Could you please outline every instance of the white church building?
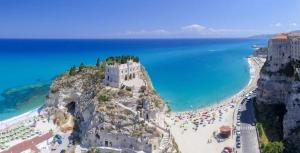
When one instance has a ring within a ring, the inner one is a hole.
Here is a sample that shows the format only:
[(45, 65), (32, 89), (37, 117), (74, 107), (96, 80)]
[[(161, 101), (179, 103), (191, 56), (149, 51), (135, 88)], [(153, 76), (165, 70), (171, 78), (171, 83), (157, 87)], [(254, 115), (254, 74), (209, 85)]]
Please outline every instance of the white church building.
[(123, 86), (134, 87), (139, 87), (145, 84), (141, 77), (141, 64), (137, 62), (131, 61), (133, 60), (128, 60), (126, 63), (122, 64), (118, 64), (118, 63), (111, 65), (106, 65), (105, 72), (105, 76), (104, 83), (109, 86), (117, 88), (119, 88)]

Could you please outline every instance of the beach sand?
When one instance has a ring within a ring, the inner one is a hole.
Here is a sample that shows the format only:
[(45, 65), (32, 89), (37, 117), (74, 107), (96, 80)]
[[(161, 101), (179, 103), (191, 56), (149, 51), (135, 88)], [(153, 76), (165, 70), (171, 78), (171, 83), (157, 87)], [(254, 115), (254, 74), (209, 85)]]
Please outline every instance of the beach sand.
[[(226, 99), (219, 103), (211, 106), (193, 111), (183, 112), (175, 112), (171, 113), (170, 117), (166, 119), (166, 123), (170, 126), (170, 130), (173, 137), (178, 145), (179, 149), (182, 153), (201, 153), (205, 152), (212, 153), (220, 153), (226, 147), (235, 147), (235, 140), (233, 135), (224, 141), (219, 143), (214, 137), (213, 133), (218, 131), (221, 126), (225, 125), (233, 127), (235, 115), (239, 104), (245, 97), (245, 95), (252, 91), (256, 88), (256, 84), (259, 77), (259, 73), (265, 59), (253, 57), (247, 58), (249, 65), (251, 78), (248, 84), (239, 92), (231, 97)], [(195, 131), (196, 127), (193, 121), (200, 122), (199, 127)]]
[(2, 121), (0, 121), (0, 130), (4, 129), (9, 128), (9, 127), (21, 122), (28, 120), (35, 118), (34, 117), (39, 115), (39, 109), (42, 109), (40, 108), (36, 108), (32, 110), (19, 115)]

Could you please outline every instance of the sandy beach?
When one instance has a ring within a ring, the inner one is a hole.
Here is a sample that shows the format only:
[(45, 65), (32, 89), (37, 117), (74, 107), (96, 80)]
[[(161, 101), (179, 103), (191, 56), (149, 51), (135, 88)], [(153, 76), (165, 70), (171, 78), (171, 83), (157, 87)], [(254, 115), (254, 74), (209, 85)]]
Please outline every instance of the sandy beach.
[(2, 121), (0, 121), (0, 130), (7, 128), (11, 126), (20, 122), (21, 122), (31, 119), (35, 116), (38, 116), (39, 114), (39, 109), (42, 109), (40, 107), (38, 108), (36, 108), (32, 110), (19, 115)]
[[(241, 91), (217, 104), (204, 108), (192, 111), (182, 112), (175, 112), (171, 113), (170, 117), (166, 119), (166, 123), (170, 126), (170, 130), (172, 135), (177, 143), (179, 148), (182, 153), (201, 153), (205, 152), (214, 153), (221, 153), (224, 147), (235, 147), (234, 136), (232, 135), (227, 139), (222, 142), (218, 142), (215, 138), (213, 132), (218, 133), (219, 129), (222, 125), (233, 127), (234, 123), (234, 119), (236, 110), (239, 104), (245, 97), (245, 95), (252, 91), (256, 88), (256, 84), (259, 77), (259, 73), (262, 66), (265, 60), (261, 58), (252, 57), (247, 58), (249, 64), (250, 72), (251, 77), (249, 82)], [(198, 126), (195, 125), (198, 124)]]

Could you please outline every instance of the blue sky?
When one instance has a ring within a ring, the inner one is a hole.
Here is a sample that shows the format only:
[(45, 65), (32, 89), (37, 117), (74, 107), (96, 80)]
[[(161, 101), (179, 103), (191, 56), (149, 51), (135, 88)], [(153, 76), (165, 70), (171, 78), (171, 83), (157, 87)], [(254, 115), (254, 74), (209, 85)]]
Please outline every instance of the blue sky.
[(300, 0), (0, 0), (0, 38), (174, 38), (197, 37), (242, 37), (255, 34), (274, 33), (300, 29)]

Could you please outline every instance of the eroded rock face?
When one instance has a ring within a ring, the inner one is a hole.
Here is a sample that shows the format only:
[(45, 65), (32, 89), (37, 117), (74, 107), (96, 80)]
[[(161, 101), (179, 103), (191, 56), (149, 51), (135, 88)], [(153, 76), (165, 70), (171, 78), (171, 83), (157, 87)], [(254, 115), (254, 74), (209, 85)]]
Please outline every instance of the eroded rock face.
[[(78, 133), (78, 136), (82, 145), (86, 147), (99, 146), (106, 146), (120, 148), (126, 148), (145, 151), (146, 152), (152, 152), (153, 148), (158, 148), (159, 142), (161, 138), (162, 131), (144, 121), (145, 119), (139, 110), (137, 109), (140, 102), (145, 100), (150, 101), (149, 108), (142, 109), (142, 111), (151, 114), (148, 120), (156, 120), (156, 115), (152, 114), (164, 114), (167, 110), (163, 101), (153, 90), (151, 84), (142, 92), (108, 87), (102, 83), (102, 79), (99, 75), (100, 70), (96, 67), (86, 67), (75, 75), (71, 76), (67, 73), (62, 75), (55, 79), (51, 86), (46, 104), (49, 112), (55, 118), (59, 118), (61, 122), (64, 122), (61, 116), (55, 116), (57, 111), (63, 112), (66, 114), (74, 116), (76, 125), (75, 128)], [(149, 80), (148, 76), (143, 76)]]
[[(299, 75), (296, 70), (295, 65), (293, 65), (294, 69), (294, 75), (287, 75), (282, 71), (272, 72), (269, 65), (268, 61), (267, 61), (261, 71), (260, 78), (258, 81), (257, 99), (257, 103), (270, 104), (284, 104), (286, 111), (284, 115), (283, 122), (283, 133), (284, 139), (288, 140), (288, 142), (290, 137), (295, 137), (295, 129), (300, 128), (300, 83), (298, 79)], [(300, 150), (300, 148), (297, 149)]]

